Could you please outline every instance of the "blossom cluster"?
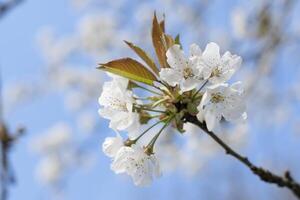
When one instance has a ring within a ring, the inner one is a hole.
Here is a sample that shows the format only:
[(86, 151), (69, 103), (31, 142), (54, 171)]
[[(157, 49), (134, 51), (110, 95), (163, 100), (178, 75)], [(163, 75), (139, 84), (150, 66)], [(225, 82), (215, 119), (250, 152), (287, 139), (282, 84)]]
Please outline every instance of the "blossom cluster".
[[(130, 43), (126, 42), (147, 64), (149, 68), (130, 58), (120, 59), (101, 65), (100, 69), (110, 72), (117, 75), (108, 74), (113, 78), (108, 82), (104, 83), (102, 92), (98, 102), (102, 106), (99, 110), (99, 114), (110, 121), (109, 127), (117, 132), (117, 136), (106, 138), (103, 144), (103, 152), (112, 159), (111, 169), (116, 173), (125, 173), (131, 176), (136, 185), (149, 185), (153, 179), (161, 175), (158, 159), (155, 154), (154, 145), (159, 137), (164, 131), (169, 125), (184, 134), (184, 124), (188, 122), (187, 117), (196, 117), (199, 122), (205, 124), (208, 131), (217, 131), (222, 120), (233, 122), (245, 120), (247, 116), (245, 109), (244, 93), (241, 82), (229, 84), (228, 82), (242, 63), (241, 57), (232, 54), (228, 51), (221, 55), (219, 46), (212, 42), (207, 44), (203, 52), (197, 44), (190, 45), (189, 56), (185, 55), (179, 41), (164, 33), (164, 28), (157, 26), (157, 20), (155, 15), (153, 23), (152, 38), (159, 62), (160, 68), (152, 61), (142, 49)], [(142, 138), (153, 128), (162, 125), (155, 135), (151, 136), (147, 144)], [(144, 91), (141, 95), (149, 95), (146, 97), (139, 97), (138, 93), (134, 93), (138, 88)], [(124, 131), (128, 133), (125, 141), (118, 131)], [(154, 124), (145, 128), (146, 124)], [(149, 86), (140, 85), (140, 83), (145, 84)]]
[(36, 137), (30, 142), (30, 147), (33, 152), (41, 156), (41, 158), (36, 168), (36, 175), (38, 180), (44, 185), (51, 188), (58, 192), (62, 189), (56, 186), (61, 184), (66, 175), (70, 171), (76, 166), (84, 167), (90, 163), (91, 157), (84, 152), (77, 146), (76, 141), (72, 137), (73, 130), (67, 123), (63, 122), (59, 122), (47, 129), (47, 131)]
[(72, 150), (71, 141), (71, 128), (66, 124), (62, 122), (56, 124), (48, 130), (43, 135), (36, 138), (30, 143), (33, 151), (43, 156), (42, 160), (39, 163), (36, 170), (37, 177), (42, 183), (52, 185), (60, 181), (64, 170), (70, 160)]

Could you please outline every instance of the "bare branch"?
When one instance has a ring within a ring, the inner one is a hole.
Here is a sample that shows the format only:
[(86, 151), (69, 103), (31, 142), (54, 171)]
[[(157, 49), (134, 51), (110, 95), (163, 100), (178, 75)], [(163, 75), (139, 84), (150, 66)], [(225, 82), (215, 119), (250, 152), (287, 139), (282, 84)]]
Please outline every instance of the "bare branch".
[(188, 115), (184, 117), (186, 121), (196, 125), (200, 128), (215, 141), (225, 150), (226, 154), (227, 154), (235, 158), (246, 166), (256, 175), (263, 181), (267, 183), (274, 184), (275, 184), (279, 187), (284, 187), (292, 191), (294, 195), (300, 199), (300, 184), (296, 182), (288, 170), (285, 174), (286, 175), (280, 176), (276, 174), (275, 174), (268, 170), (261, 167), (256, 167), (252, 162), (251, 163), (247, 157), (241, 155), (235, 151), (229, 146), (220, 138), (214, 133), (208, 130), (205, 123), (203, 123), (199, 122), (197, 118), (194, 116)]
[(9, 0), (9, 1), (2, 3), (0, 3), (0, 19), (9, 11), (14, 8), (18, 5), (24, 1), (22, 0)]

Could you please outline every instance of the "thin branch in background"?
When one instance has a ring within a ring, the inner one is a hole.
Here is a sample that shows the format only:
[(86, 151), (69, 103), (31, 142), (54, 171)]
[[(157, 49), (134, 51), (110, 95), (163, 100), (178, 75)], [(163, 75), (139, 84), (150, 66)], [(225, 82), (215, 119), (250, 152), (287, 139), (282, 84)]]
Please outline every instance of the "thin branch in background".
[(16, 7), (18, 5), (24, 1), (22, 0), (8, 0), (8, 1), (1, 3), (0, 4), (0, 19), (12, 9)]
[[(15, 178), (11, 172), (11, 168), (9, 164), (9, 153), (11, 148), (15, 143), (18, 138), (23, 134), (25, 129), (24, 128), (20, 128), (13, 134), (10, 133), (5, 124), (3, 116), (2, 87), (2, 75), (0, 72), (0, 160), (1, 164), (0, 169), (0, 200), (6, 200), (8, 197), (8, 185), (15, 182)], [(0, 20), (3, 17), (10, 11), (22, 2), (24, 1), (22, 0), (8, 0), (8, 1), (0, 3)]]
[(256, 167), (252, 162), (251, 163), (247, 157), (241, 155), (235, 151), (229, 146), (220, 138), (214, 133), (208, 130), (205, 123), (203, 123), (199, 122), (197, 118), (194, 116), (188, 115), (184, 117), (186, 121), (198, 126), (200, 128), (216, 142), (225, 150), (226, 154), (230, 155), (235, 158), (246, 166), (256, 175), (263, 181), (267, 183), (275, 184), (279, 187), (284, 187), (290, 190), (294, 193), (294, 195), (300, 199), (300, 184), (296, 182), (292, 176), (291, 175), (289, 171), (286, 171), (284, 175), (282, 176), (277, 175), (268, 170), (261, 167)]
[(2, 122), (0, 125), (0, 130), (1, 148), (1, 200), (3, 200), (7, 199), (8, 193), (8, 188), (9, 182), (11, 182), (8, 174), (9, 174), (8, 154), (12, 141), (12, 139), (9, 135), (5, 126)]
[(9, 163), (9, 153), (11, 149), (16, 142), (19, 137), (22, 136), (25, 130), (23, 127), (18, 128), (16, 132), (12, 133), (10, 132), (5, 124), (3, 114), (3, 106), (2, 89), (2, 85), (1, 68), (0, 71), (0, 200), (6, 200), (8, 197), (8, 188), (9, 184), (14, 183), (15, 181), (14, 175), (12, 173), (12, 168)]
[(5, 200), (7, 197), (7, 178), (6, 178), (8, 166), (7, 161), (7, 154), (10, 144), (9, 146), (10, 142), (9, 135), (7, 134), (7, 130), (4, 124), (3, 119), (3, 115), (2, 88), (2, 78), (1, 67), (0, 69), (0, 146), (0, 152), (1, 158), (0, 163), (1, 161), (0, 171), (1, 175), (0, 179), (1, 185), (0, 189), (1, 191), (1, 200)]
[(19, 137), (22, 136), (25, 130), (23, 127), (18, 128), (16, 132), (17, 133), (12, 134), (10, 133), (4, 123), (0, 123), (0, 132), (1, 162), (1, 188), (1, 193), (0, 200), (6, 200), (8, 196), (8, 188), (9, 184), (15, 183), (15, 178), (13, 174), (12, 173), (11, 165), (9, 163), (9, 153), (11, 149)]
[(4, 126), (3, 119), (2, 92), (2, 80), (1, 67), (0, 69), (0, 142), (1, 140), (0, 145), (1, 165), (0, 169), (1, 181), (1, 188), (0, 186), (1, 192), (1, 200), (5, 200), (7, 196), (7, 185), (6, 181), (7, 163), (7, 151), (9, 147), (9, 138), (8, 136), (6, 127)]
[(248, 94), (252, 94), (254, 89), (255, 89), (258, 81), (264, 76), (270, 74), (274, 67), (273, 63), (279, 48), (283, 46), (286, 42), (284, 38), (289, 38), (289, 33), (286, 32), (287, 21), (290, 19), (290, 13), (292, 13), (294, 6), (296, 2), (295, 0), (284, 0), (283, 3), (283, 8), (277, 21), (275, 22), (271, 20), (272, 16), (271, 15), (271, 7), (270, 2), (260, 10), (256, 21), (258, 21), (257, 31), (257, 35), (258, 39), (263, 39), (265, 38), (268, 42), (261, 48), (253, 54), (249, 53), (251, 56), (245, 59), (246, 60), (250, 61), (250, 60), (255, 62), (257, 67), (254, 73), (255, 73), (249, 81), (248, 79), (248, 85), (246, 89)]

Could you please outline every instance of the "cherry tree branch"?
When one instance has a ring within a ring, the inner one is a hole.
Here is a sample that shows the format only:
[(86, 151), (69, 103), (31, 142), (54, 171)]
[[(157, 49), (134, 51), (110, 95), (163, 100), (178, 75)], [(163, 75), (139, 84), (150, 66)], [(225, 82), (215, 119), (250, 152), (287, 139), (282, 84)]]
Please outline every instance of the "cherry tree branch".
[(291, 175), (289, 171), (285, 172), (286, 173), (282, 176), (275, 174), (269, 170), (265, 169), (264, 168), (255, 166), (247, 157), (243, 156), (235, 151), (229, 146), (220, 138), (214, 133), (208, 130), (205, 123), (203, 123), (199, 122), (197, 118), (194, 116), (188, 115), (184, 117), (186, 121), (198, 126), (200, 128), (216, 142), (225, 150), (226, 154), (227, 154), (233, 157), (239, 161), (251, 170), (253, 174), (254, 174), (260, 178), (264, 182), (277, 185), (279, 187), (286, 188), (293, 192), (294, 195), (299, 199), (300, 199), (300, 184), (296, 182), (292, 176)]
[[(9, 151), (17, 138), (23, 134), (24, 130), (25, 129), (21, 128), (17, 131), (15, 135), (11, 135), (6, 126), (4, 122), (3, 115), (2, 89), (2, 80), (1, 67), (0, 70), (0, 200), (4, 200), (8, 199), (8, 187), (9, 183), (14, 182), (14, 177), (10, 174), (9, 161)], [(3, 17), (10, 11), (24, 1), (25, 0), (8, 0), (4, 2), (0, 2), (0, 20)]]
[(1, 3), (0, 4), (0, 18), (4, 16), (9, 11), (14, 8), (22, 2), (24, 1), (22, 0), (9, 0), (9, 1)]
[(8, 153), (10, 141), (9, 135), (7, 134), (7, 130), (3, 123), (1, 123), (0, 126), (0, 143), (1, 161), (0, 159), (1, 167), (1, 189), (0, 198), (1, 200), (5, 200), (7, 199), (8, 189)]

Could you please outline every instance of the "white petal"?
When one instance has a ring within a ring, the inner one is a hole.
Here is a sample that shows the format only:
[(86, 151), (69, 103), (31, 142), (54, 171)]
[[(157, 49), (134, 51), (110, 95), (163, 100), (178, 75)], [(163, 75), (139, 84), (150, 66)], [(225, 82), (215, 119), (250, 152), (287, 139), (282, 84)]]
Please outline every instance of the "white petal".
[(212, 72), (212, 68), (206, 66), (206, 64), (203, 64), (203, 63), (199, 65), (199, 69), (202, 71), (200, 71), (201, 73), (201, 77), (205, 80), (209, 79), (210, 76)]
[(212, 84), (223, 83), (229, 80), (236, 71), (240, 66), (242, 61), (241, 57), (235, 55), (231, 55), (231, 53), (227, 51), (222, 57), (218, 68), (220, 72), (219, 76), (215, 76), (210, 79), (210, 82), (214, 83)]
[(103, 143), (102, 145), (102, 149), (106, 156), (107, 155), (109, 157), (115, 157), (115, 156), (120, 149), (123, 145), (123, 140), (122, 138), (118, 133), (116, 137), (107, 137)]
[(179, 85), (180, 81), (183, 77), (182, 73), (179, 72), (179, 71), (169, 68), (164, 68), (163, 70), (162, 68), (159, 74), (161, 79), (168, 83), (170, 86), (175, 87), (178, 83)]
[(216, 112), (218, 111), (209, 110), (205, 112), (205, 120), (207, 127), (207, 128), (209, 131), (213, 131), (218, 125), (219, 121), (221, 120), (221, 116)]
[(126, 109), (125, 107), (126, 103), (130, 98), (131, 93), (129, 92), (131, 91), (123, 91), (118, 87), (111, 82), (106, 82), (104, 84), (102, 92), (98, 100), (99, 104), (106, 107), (110, 107), (114, 109), (118, 109), (121, 110)]
[(212, 42), (207, 44), (205, 49), (202, 55), (203, 58), (206, 64), (210, 66), (215, 66), (219, 64), (220, 60), (220, 51), (219, 46), (215, 43)]
[(123, 147), (119, 150), (115, 156), (115, 160), (114, 158), (112, 165), (111, 163), (111, 169), (117, 174), (121, 173), (125, 173), (128, 167), (127, 167), (130, 163), (128, 159), (130, 157), (134, 154), (134, 150), (132, 148), (125, 146)]
[(245, 92), (244, 91), (243, 85), (241, 81), (240, 81), (233, 83), (231, 86), (231, 88), (235, 90), (241, 94)]
[(99, 115), (103, 117), (103, 118), (110, 119), (112, 119), (110, 118), (114, 115), (115, 111), (109, 108), (107, 108), (103, 107), (105, 108), (100, 108), (98, 111)]
[(227, 69), (227, 70), (232, 69), (235, 71), (240, 67), (242, 63), (242, 59), (241, 57), (236, 55), (232, 55), (229, 51), (225, 52), (221, 59), (223, 64), (225, 65), (223, 67)]
[(121, 147), (121, 148), (116, 155), (114, 160), (111, 166), (111, 169), (117, 173), (125, 173), (131, 176), (135, 185), (142, 186), (148, 185), (152, 182), (153, 178), (158, 176), (160, 173), (159, 167), (158, 163), (156, 159), (153, 154), (150, 156), (145, 153), (143, 148), (136, 144), (129, 147)]
[(198, 86), (200, 81), (193, 78), (189, 78), (181, 82), (180, 87), (182, 92), (185, 92), (193, 89), (197, 87)]
[(229, 88), (229, 87), (228, 83), (219, 83), (221, 84), (216, 84), (208, 86), (207, 89), (209, 92), (210, 90), (210, 93), (216, 92), (225, 93), (223, 92)]
[(129, 81), (128, 79), (121, 76), (120, 76), (107, 72), (107, 75), (113, 78), (113, 79), (112, 83), (116, 86), (125, 91), (127, 89)]
[(178, 69), (183, 69), (187, 64), (187, 60), (185, 56), (183, 51), (181, 50), (179, 45), (174, 45), (168, 49), (166, 53), (167, 59), (167, 61), (171, 68)]
[(202, 51), (200, 47), (197, 45), (193, 43), (193, 44), (190, 45), (190, 55), (191, 57), (196, 56), (201, 56), (202, 55)]
[(201, 122), (205, 121), (204, 120), (204, 111), (201, 106), (200, 104), (197, 108), (198, 112), (197, 115), (197, 119)]
[(130, 139), (134, 139), (138, 137), (141, 133), (140, 134), (140, 129), (141, 125), (139, 121), (139, 115), (136, 113), (132, 113), (130, 117), (129, 117), (131, 121), (132, 121), (130, 126), (127, 128), (126, 129), (127, 133), (128, 131), (128, 136)]
[(199, 107), (199, 109), (204, 109), (204, 107), (210, 100), (211, 96), (209, 92), (207, 90), (202, 97)]
[[(153, 173), (151, 163), (149, 163), (149, 160), (145, 160), (139, 167), (137, 167), (135, 171), (131, 175), (132, 178), (135, 185), (140, 186), (146, 186), (150, 185), (153, 179), (152, 176)], [(143, 158), (146, 159), (148, 158)]]
[(234, 107), (230, 109), (226, 109), (223, 111), (223, 115), (224, 117), (227, 121), (231, 121), (235, 122), (245, 119), (246, 115), (245, 114), (245, 105), (234, 105)]
[(202, 71), (201, 58), (199, 57), (191, 57), (193, 58), (189, 58), (189, 62), (188, 65), (192, 70), (194, 75), (200, 78), (201, 73)]
[(113, 116), (112, 117), (110, 123), (110, 128), (112, 128), (118, 130), (124, 130), (130, 126), (132, 121), (129, 121), (128, 119), (128, 115), (130, 115), (126, 112), (123, 112), (121, 111), (119, 112)]
[(108, 95), (107, 91), (111, 90), (109, 89), (112, 88), (112, 83), (110, 82), (105, 82), (103, 85), (102, 93), (101, 94), (98, 100), (98, 103), (103, 106), (106, 106), (108, 104), (107, 101), (107, 95)]

